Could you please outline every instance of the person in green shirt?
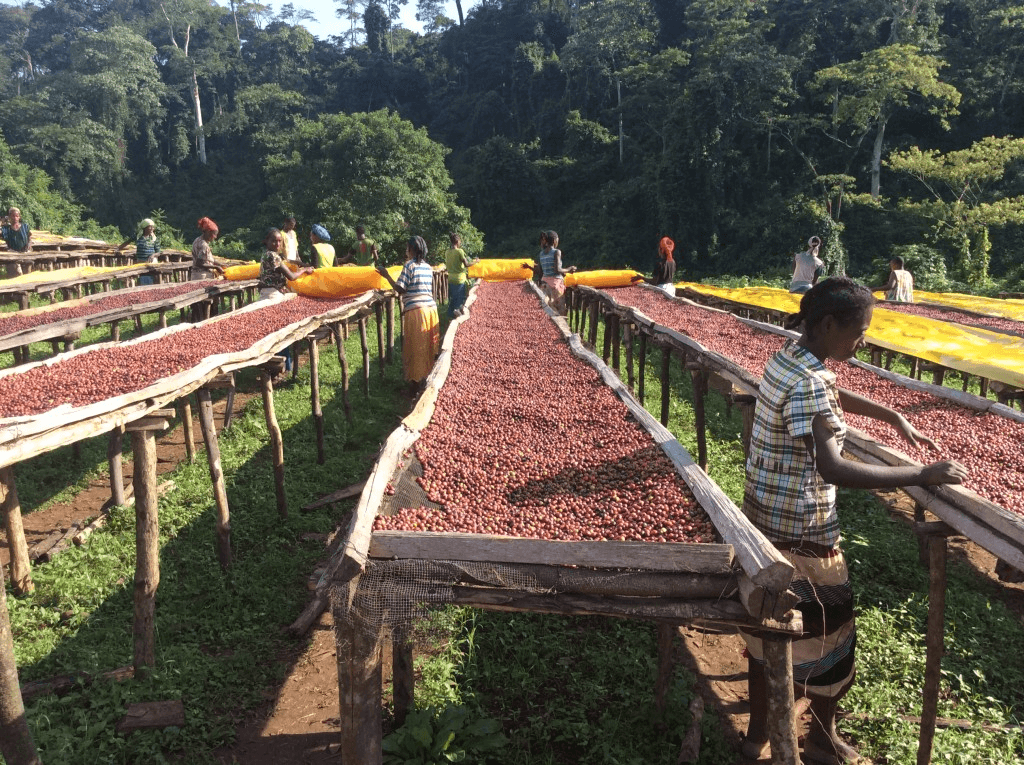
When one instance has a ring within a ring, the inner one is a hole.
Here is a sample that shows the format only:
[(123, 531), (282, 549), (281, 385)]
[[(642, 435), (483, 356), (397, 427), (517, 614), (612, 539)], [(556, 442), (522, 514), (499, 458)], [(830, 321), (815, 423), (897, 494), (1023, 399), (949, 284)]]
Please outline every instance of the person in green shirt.
[(377, 244), (373, 239), (366, 237), (364, 227), (360, 225), (356, 227), (356, 241), (349, 251), (345, 263), (353, 262), (357, 265), (363, 266), (372, 265), (376, 265), (378, 260), (378, 251)]
[(449, 320), (461, 315), (468, 293), (468, 266), (479, 261), (475, 258), (471, 260), (461, 247), (461, 237), (452, 231), (449, 235), (451, 247), (445, 254), (445, 262), (448, 275), (449, 289), (449, 297), (447, 313)]

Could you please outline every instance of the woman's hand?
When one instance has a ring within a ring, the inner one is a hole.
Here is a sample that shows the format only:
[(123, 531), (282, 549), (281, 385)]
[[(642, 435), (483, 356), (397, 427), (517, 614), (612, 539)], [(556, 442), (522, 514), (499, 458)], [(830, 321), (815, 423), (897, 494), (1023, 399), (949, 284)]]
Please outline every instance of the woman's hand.
[(922, 483), (926, 485), (947, 484), (961, 484), (968, 474), (967, 467), (955, 461), (950, 461), (937, 462), (925, 467), (922, 472)]
[(917, 447), (924, 443), (932, 449), (938, 451), (939, 447), (933, 440), (919, 431), (903, 416), (899, 415), (897, 420), (894, 426), (903, 438), (913, 446)]

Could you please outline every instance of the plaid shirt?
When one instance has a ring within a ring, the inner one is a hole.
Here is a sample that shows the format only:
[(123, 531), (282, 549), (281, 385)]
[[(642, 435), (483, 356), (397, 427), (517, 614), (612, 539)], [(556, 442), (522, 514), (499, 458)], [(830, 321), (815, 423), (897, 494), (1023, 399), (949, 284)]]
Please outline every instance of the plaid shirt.
[(746, 470), (744, 513), (772, 541), (804, 540), (829, 545), (838, 543), (840, 536), (836, 504), (836, 487), (825, 482), (817, 472), (813, 455), (806, 448), (803, 437), (812, 435), (812, 420), (817, 413), (823, 415), (834, 434), (841, 451), (845, 437), (846, 426), (838, 396), (836, 377), (814, 354), (794, 341), (788, 341), (766, 366), (760, 386)]

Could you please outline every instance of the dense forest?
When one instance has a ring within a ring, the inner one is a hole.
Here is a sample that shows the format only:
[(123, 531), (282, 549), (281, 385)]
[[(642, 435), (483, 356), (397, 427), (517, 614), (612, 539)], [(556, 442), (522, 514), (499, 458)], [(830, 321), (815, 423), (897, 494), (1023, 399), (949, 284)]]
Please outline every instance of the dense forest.
[(132, 237), (136, 221), (150, 214), (187, 242), (201, 214), (219, 220), (224, 254), (250, 253), (263, 228), (294, 212), (303, 228), (322, 221), (342, 240), (362, 221), (394, 260), (406, 235), (421, 232), (432, 242), (457, 227), (471, 250), (504, 257), (534, 253), (541, 228), (558, 230), (567, 263), (649, 268), (660, 235), (675, 238), (682, 276), (732, 274), (778, 278), (789, 273), (792, 253), (812, 234), (823, 236), (829, 269), (877, 279), (890, 255), (903, 254), (921, 286), (934, 289), (1018, 288), (1024, 272), (1024, 66), (1024, 8), (1013, 0), (485, 0), (455, 20), (444, 17), (440, 0), (418, 0), (424, 35), (395, 25), (403, 0), (338, 0), (338, 14), (349, 21), (350, 33), (321, 42), (305, 30), (306, 12), (235, 0), (225, 7), (203, 0), (53, 0), (0, 8), (0, 203), (21, 205), (31, 225), (59, 229), (111, 226)]

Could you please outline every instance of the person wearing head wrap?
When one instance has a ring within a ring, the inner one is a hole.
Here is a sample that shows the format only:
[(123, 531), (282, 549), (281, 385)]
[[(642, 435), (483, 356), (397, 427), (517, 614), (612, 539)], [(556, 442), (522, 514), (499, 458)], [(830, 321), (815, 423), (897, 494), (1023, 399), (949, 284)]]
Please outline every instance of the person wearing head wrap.
[(382, 264), (378, 263), (377, 270), (401, 297), (403, 343), (402, 356), (404, 377), (410, 384), (411, 393), (428, 377), (440, 348), (439, 320), (436, 303), (433, 296), (433, 270), (427, 260), (428, 248), (422, 237), (416, 236), (408, 239), (406, 255), (407, 259), (397, 280), (393, 279)]
[[(160, 242), (155, 233), (155, 223), (150, 217), (142, 220), (139, 224), (141, 232), (135, 241), (136, 249), (134, 259), (136, 264), (157, 263), (157, 256), (161, 250)], [(154, 277), (150, 275), (145, 275), (140, 277), (138, 282), (140, 286), (154, 284)], [(119, 249), (123, 249), (131, 243), (130, 238), (120, 245)]]
[(331, 236), (325, 227), (321, 224), (316, 224), (311, 227), (310, 238), (313, 251), (313, 262), (315, 268), (322, 268), (333, 267), (335, 260), (335, 248), (330, 244)]
[(193, 242), (192, 249), (192, 267), (190, 271), (190, 280), (209, 280), (223, 274), (223, 269), (215, 263), (210, 243), (217, 238), (219, 231), (217, 224), (207, 216), (197, 220), (197, 227), (201, 233)]
[[(0, 229), (0, 236), (6, 244), (9, 252), (27, 253), (31, 251), (32, 246), (30, 229), (27, 223), (23, 221), (20, 209), (13, 206), (9, 208), (7, 218)], [(19, 263), (8, 263), (7, 268), (7, 276), (16, 276), (22, 274), (22, 269)]]
[(793, 258), (794, 270), (789, 291), (790, 293), (803, 294), (810, 290), (818, 281), (823, 272), (824, 264), (818, 255), (822, 242), (818, 236), (812, 236), (808, 241), (808, 247), (806, 251), (794, 254)]
[(283, 221), (282, 226), (279, 230), (282, 236), (284, 246), (283, 253), (284, 259), (290, 262), (297, 263), (301, 262), (298, 252), (298, 242), (296, 226), (296, 218), (291, 215), (286, 215)]
[(666, 236), (659, 239), (659, 257), (653, 272), (652, 284), (658, 287), (671, 296), (675, 297), (675, 287), (674, 282), (676, 267), (673, 257), (674, 243), (672, 239)]

